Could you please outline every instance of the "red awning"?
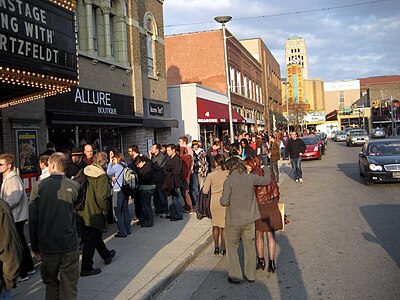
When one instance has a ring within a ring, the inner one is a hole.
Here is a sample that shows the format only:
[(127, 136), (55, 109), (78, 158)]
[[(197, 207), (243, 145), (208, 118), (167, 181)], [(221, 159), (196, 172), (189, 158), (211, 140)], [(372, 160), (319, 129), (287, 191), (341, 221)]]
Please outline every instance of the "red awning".
[[(215, 123), (213, 124), (220, 123), (229, 123), (229, 112), (228, 105), (226, 104), (216, 102), (197, 97), (197, 111), (198, 123), (204, 124)], [(246, 123), (245, 119), (238, 113), (232, 108), (232, 119), (233, 123)]]

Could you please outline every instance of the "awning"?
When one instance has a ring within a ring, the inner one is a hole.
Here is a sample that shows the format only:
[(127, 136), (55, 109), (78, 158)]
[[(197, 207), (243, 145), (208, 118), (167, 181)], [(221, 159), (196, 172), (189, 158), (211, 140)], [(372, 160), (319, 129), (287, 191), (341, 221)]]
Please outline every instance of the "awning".
[[(213, 124), (222, 123), (229, 123), (229, 112), (228, 105), (226, 104), (216, 102), (197, 97), (197, 111), (198, 123), (204, 124), (215, 123)], [(246, 123), (245, 119), (238, 113), (232, 108), (232, 119), (233, 123)]]
[(178, 120), (172, 119), (162, 119), (150, 118), (146, 118), (144, 119), (143, 120), (143, 125), (144, 127), (155, 128), (166, 128), (170, 127), (173, 128), (177, 128), (179, 127), (179, 123)]
[(253, 124), (255, 124), (255, 120), (251, 118), (245, 118), (246, 123)]

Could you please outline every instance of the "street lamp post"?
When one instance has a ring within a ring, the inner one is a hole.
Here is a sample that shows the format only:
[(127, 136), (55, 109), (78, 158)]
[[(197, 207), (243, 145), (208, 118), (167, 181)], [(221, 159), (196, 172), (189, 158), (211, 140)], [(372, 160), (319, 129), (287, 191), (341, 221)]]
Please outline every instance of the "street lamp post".
[(233, 120), (232, 117), (232, 106), (231, 102), (230, 83), (229, 75), (228, 56), (227, 45), (226, 38), (227, 40), (226, 33), (225, 23), (227, 23), (233, 18), (230, 16), (218, 16), (213, 19), (222, 25), (223, 36), (224, 44), (225, 66), (226, 71), (227, 91), (228, 102), (229, 116), (229, 123), (230, 139), (231, 143), (234, 143)]

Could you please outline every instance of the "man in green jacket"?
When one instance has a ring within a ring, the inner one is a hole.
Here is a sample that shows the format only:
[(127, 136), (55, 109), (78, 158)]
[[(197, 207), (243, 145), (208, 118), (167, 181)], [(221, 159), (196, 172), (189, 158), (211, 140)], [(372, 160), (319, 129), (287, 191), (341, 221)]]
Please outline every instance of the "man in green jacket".
[(0, 299), (11, 297), (11, 290), (14, 286), (19, 273), (22, 251), (22, 245), (17, 230), (15, 226), (13, 216), (9, 204), (4, 201), (5, 200), (0, 199), (0, 271)]
[(76, 227), (76, 222), (75, 207), (78, 203), (79, 183), (67, 178), (64, 173), (68, 165), (68, 160), (63, 153), (57, 152), (50, 156), (48, 163), (51, 176), (38, 182), (32, 189), (30, 197), (29, 214), (29, 224), (31, 244), (33, 253), (37, 259), (42, 261), (41, 270), (41, 275), (43, 282), (46, 286), (46, 299), (76, 299), (77, 295), (77, 286), (79, 275), (78, 266), (79, 262), (78, 241), (78, 237)]
[(82, 261), (81, 276), (89, 276), (101, 273), (101, 268), (93, 268), (93, 258), (96, 249), (106, 264), (110, 264), (115, 254), (115, 250), (108, 250), (102, 238), (102, 231), (106, 224), (106, 213), (108, 209), (108, 204), (106, 200), (109, 192), (109, 185), (108, 178), (104, 169), (107, 162), (107, 154), (104, 152), (100, 152), (94, 155), (92, 165), (87, 166), (84, 170), (87, 180), (87, 184), (85, 202), (83, 210), (78, 212), (84, 223), (83, 229), (84, 243), (82, 255)]

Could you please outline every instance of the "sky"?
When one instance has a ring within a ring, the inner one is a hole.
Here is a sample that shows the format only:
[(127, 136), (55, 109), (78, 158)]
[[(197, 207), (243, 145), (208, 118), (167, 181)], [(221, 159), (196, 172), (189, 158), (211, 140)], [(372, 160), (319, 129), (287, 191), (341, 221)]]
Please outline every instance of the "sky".
[[(376, 76), (393, 75), (400, 75), (400, 0), (322, 0), (318, 1), (304, 0), (194, 0), (164, 0), (164, 19), (165, 35), (211, 30), (222, 28), (214, 20), (214, 16), (225, 15), (232, 15), (232, 20), (227, 24), (227, 28), (238, 40), (260, 37), (271, 51), (281, 67), (281, 78), (286, 77), (285, 66), (285, 42), (291, 35), (297, 35), (304, 38), (307, 46), (308, 56), (309, 78), (319, 78), (326, 81), (346, 80)], [(326, 9), (335, 7), (352, 5), (352, 6), (334, 9)], [(374, 2), (362, 5), (356, 4)], [(262, 18), (251, 17), (267, 16)], [(314, 10), (304, 13), (300, 12)]]

